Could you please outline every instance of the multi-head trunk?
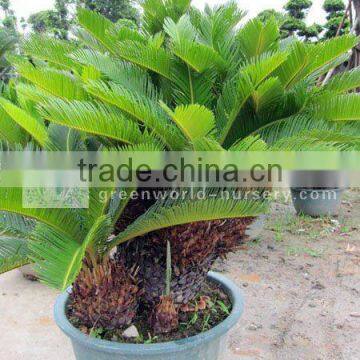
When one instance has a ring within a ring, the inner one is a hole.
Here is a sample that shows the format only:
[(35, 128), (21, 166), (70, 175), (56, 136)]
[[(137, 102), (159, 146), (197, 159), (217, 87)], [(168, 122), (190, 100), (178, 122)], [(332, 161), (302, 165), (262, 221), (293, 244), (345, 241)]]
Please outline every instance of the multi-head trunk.
[(108, 259), (101, 264), (95, 267), (85, 265), (74, 284), (70, 297), (69, 315), (78, 318), (81, 324), (90, 328), (95, 327), (103, 327), (107, 329), (120, 328), (130, 324), (136, 315), (141, 291), (137, 283), (135, 274), (133, 270), (126, 267), (124, 261)]
[(246, 228), (254, 220), (250, 218), (243, 218), (212, 221), (206, 221), (183, 225), (157, 231), (119, 247), (120, 257), (125, 255), (128, 265), (136, 263), (139, 267), (139, 273), (140, 285), (143, 289), (142, 302), (151, 307), (158, 303), (165, 290), (166, 258), (166, 242), (170, 241), (171, 247), (172, 269), (171, 293), (176, 305), (186, 304), (195, 299), (202, 287), (209, 271), (214, 261), (218, 256), (224, 256), (244, 241)]

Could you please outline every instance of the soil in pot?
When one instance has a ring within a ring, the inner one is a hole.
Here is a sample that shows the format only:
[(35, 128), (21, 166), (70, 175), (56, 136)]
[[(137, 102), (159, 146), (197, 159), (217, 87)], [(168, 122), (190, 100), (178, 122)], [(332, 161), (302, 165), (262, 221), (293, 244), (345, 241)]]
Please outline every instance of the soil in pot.
[(138, 314), (134, 319), (132, 324), (136, 329), (138, 333), (138, 337), (130, 337), (124, 336), (124, 332), (129, 326), (111, 329), (105, 329), (101, 327), (94, 327), (90, 328), (82, 324), (79, 319), (72, 315), (71, 304), (69, 305), (68, 314), (69, 319), (73, 326), (77, 328), (85, 334), (97, 338), (116, 342), (141, 344), (158, 343), (166, 342), (190, 337), (209, 330), (225, 320), (231, 312), (232, 306), (229, 296), (225, 293), (219, 285), (207, 280), (204, 285), (202, 290), (194, 301), (179, 308), (179, 326), (177, 330), (166, 334), (154, 334), (149, 324), (149, 320), (151, 313), (151, 309), (139, 309)]

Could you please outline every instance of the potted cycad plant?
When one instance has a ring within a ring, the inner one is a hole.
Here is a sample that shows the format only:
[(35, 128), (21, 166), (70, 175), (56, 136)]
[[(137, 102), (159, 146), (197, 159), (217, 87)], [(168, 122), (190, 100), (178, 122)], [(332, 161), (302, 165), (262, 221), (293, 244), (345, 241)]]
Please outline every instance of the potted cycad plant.
[[(281, 41), (275, 20), (264, 24), (256, 19), (239, 28), (237, 26), (243, 14), (233, 3), (200, 12), (192, 7), (189, 0), (175, 1), (143, 1), (142, 28), (138, 31), (113, 23), (96, 13), (79, 8), (78, 16), (77, 41), (73, 43), (35, 35), (23, 44), (22, 50), (26, 57), (10, 57), (20, 76), (13, 101), (0, 98), (1, 122), (8, 130), (2, 138), (10, 148), (29, 147), (50, 151), (94, 150), (137, 151), (165, 150), (234, 151), (296, 150), (315, 147), (341, 146), (356, 138), (353, 133), (354, 124), (340, 126), (334, 121), (359, 119), (359, 98), (345, 92), (360, 85), (360, 72), (355, 71), (346, 78), (338, 77), (322, 89), (316, 86), (316, 78), (340, 62), (358, 40), (351, 35), (315, 45)], [(17, 221), (4, 220), (6, 229), (16, 239), (24, 239), (24, 253), (6, 252), (2, 259), (7, 259), (6, 270), (21, 264), (18, 260), (34, 262), (41, 281), (65, 292), (56, 303), (55, 316), (59, 326), (71, 338), (77, 359), (217, 359), (225, 335), (238, 319), (242, 310), (241, 296), (231, 282), (209, 271), (214, 260), (232, 250), (243, 236), (247, 225), (267, 208), (264, 202), (220, 198), (220, 192), (211, 189), (203, 199), (134, 201), (109, 198), (105, 204), (98, 199), (101, 189), (91, 188), (88, 209), (31, 209), (22, 207), (21, 189), (1, 188), (0, 211), (15, 214), (13, 219), (31, 219), (31, 231), (16, 232)], [(124, 334), (135, 323), (138, 335), (126, 339)], [(17, 255), (17, 262), (11, 263), (10, 255)], [(172, 275), (165, 279), (169, 271), (170, 254)]]

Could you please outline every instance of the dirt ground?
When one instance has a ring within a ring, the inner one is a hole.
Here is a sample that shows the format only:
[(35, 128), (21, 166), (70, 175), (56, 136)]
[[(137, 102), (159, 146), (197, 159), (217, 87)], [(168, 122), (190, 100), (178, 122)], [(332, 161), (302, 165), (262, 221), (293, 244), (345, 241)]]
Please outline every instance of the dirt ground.
[[(279, 200), (274, 203), (271, 214), (263, 221), (264, 227), (253, 240), (228, 257), (227, 261), (219, 261), (214, 268), (230, 277), (242, 288), (246, 303), (245, 313), (235, 329), (229, 335), (227, 351), (220, 360), (256, 359), (277, 360), (360, 360), (360, 192), (348, 192), (344, 198), (341, 216), (336, 219), (314, 219), (295, 216), (293, 207), (284, 200)], [(0, 359), (19, 360), (56, 360), (73, 359), (70, 343), (58, 330), (52, 319), (52, 306), (57, 293), (37, 283), (26, 281), (17, 270), (0, 277)]]

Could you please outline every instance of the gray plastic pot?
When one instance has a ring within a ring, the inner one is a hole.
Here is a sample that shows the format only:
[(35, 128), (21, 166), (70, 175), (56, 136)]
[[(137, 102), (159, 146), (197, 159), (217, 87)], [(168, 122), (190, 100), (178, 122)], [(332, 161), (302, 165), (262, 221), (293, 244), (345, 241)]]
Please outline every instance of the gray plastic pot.
[(107, 341), (90, 337), (85, 335), (71, 324), (67, 318), (66, 313), (66, 308), (68, 301), (69, 293), (64, 293), (57, 298), (54, 311), (55, 321), (60, 328), (71, 340), (76, 359), (81, 360), (111, 360), (115, 359), (120, 360), (216, 360), (223, 351), (227, 334), (232, 327), (236, 324), (241, 316), (244, 307), (242, 294), (236, 285), (231, 281), (219, 274), (210, 272), (208, 276), (210, 280), (219, 283), (230, 297), (233, 307), (230, 315), (220, 324), (208, 331), (189, 338), (170, 342), (155, 344), (126, 344)]
[(292, 197), (294, 206), (298, 214), (302, 214), (314, 217), (329, 216), (337, 216), (340, 210), (344, 189), (336, 188), (323, 189), (295, 188), (291, 188)]

